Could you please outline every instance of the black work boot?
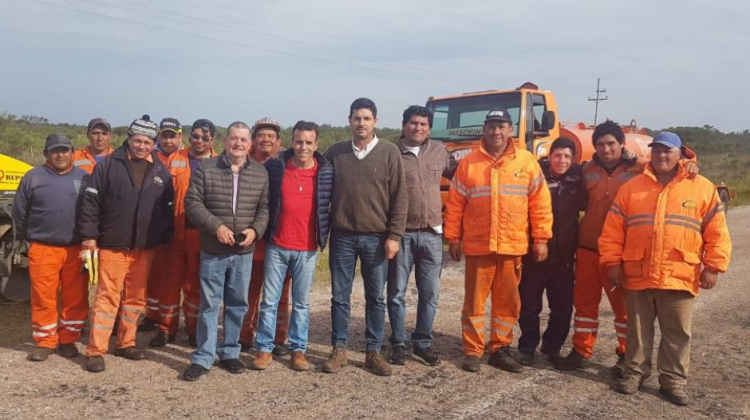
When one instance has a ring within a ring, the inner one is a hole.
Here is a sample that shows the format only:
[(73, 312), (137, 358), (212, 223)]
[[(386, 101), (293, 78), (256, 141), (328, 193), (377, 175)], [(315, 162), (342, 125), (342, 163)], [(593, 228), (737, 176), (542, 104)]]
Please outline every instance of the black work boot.
[(462, 369), (468, 372), (474, 373), (479, 372), (481, 367), (480, 360), (479, 356), (465, 355), (462, 364)]
[(510, 354), (510, 349), (507, 345), (499, 349), (490, 355), (488, 362), (491, 366), (494, 366), (506, 371), (513, 373), (519, 373), (523, 372), (523, 366), (518, 363)]
[(50, 355), (54, 352), (53, 348), (40, 347), (36, 347), (28, 354), (28, 360), (37, 362), (46, 361)]
[(221, 360), (219, 364), (221, 368), (231, 373), (236, 374), (242, 373), (246, 370), (246, 366), (241, 360), (237, 359), (225, 359)]
[(154, 320), (150, 318), (146, 317), (140, 323), (137, 328), (138, 333), (139, 332), (147, 332), (154, 331), (158, 326), (158, 321)]
[(155, 348), (164, 347), (167, 343), (171, 343), (175, 341), (175, 336), (168, 336), (168, 334), (162, 331), (158, 332), (149, 342), (149, 346)]
[(413, 353), (414, 355), (420, 358), (429, 366), (436, 366), (440, 364), (440, 360), (438, 355), (434, 352), (431, 347), (427, 347), (423, 349), (414, 346)]
[(105, 362), (103, 356), (91, 356), (87, 358), (86, 366), (86, 370), (94, 373), (101, 372), (105, 370)]
[(618, 355), (618, 360), (616, 363), (611, 369), (615, 377), (619, 379), (624, 379), (625, 377), (625, 364), (626, 360), (624, 355)]
[(585, 358), (573, 349), (570, 354), (566, 357), (557, 361), (554, 365), (556, 369), (565, 371), (569, 371), (582, 368)]
[(389, 362), (394, 365), (406, 365), (406, 354), (404, 346), (399, 345), (393, 347), (390, 355)]
[(200, 365), (196, 364), (191, 364), (188, 368), (183, 374), (182, 378), (186, 381), (195, 381), (199, 379), (203, 375), (209, 371)]
[(289, 347), (285, 344), (287, 343), (282, 343), (278, 344), (274, 344), (274, 349), (272, 350), (272, 354), (276, 356), (286, 356), (290, 354), (290, 352)]
[(519, 355), (517, 361), (523, 366), (529, 366), (533, 365), (535, 357), (535, 353), (521, 352), (519, 350)]
[(116, 349), (113, 354), (118, 357), (122, 357), (130, 360), (137, 361), (144, 360), (146, 357), (146, 353), (142, 350), (135, 347), (126, 347), (128, 348)]
[(60, 344), (57, 351), (59, 355), (65, 358), (73, 358), (79, 356), (79, 351), (74, 343), (69, 343), (67, 344)]

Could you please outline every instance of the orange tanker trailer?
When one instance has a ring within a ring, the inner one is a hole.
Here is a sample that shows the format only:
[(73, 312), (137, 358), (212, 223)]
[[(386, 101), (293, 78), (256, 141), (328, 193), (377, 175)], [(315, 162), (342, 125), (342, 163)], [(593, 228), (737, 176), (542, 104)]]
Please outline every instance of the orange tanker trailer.
[[(478, 146), (481, 138), (484, 118), (490, 109), (503, 108), (510, 113), (515, 123), (513, 137), (516, 146), (531, 151), (538, 159), (547, 155), (551, 142), (562, 135), (569, 138), (577, 144), (576, 159), (578, 163), (590, 160), (595, 150), (592, 143), (593, 125), (561, 123), (553, 91), (542, 90), (535, 84), (528, 82), (513, 90), (492, 90), (467, 93), (442, 97), (430, 97), (425, 105), (435, 113), (431, 137), (435, 140), (443, 142), (455, 157), (459, 160)], [(623, 127), (626, 137), (626, 147), (640, 156), (648, 157), (650, 153), (648, 146), (652, 139), (644, 129), (637, 128), (633, 120), (630, 126)], [(717, 186), (722, 199), (727, 205), (732, 194), (724, 184)], [(443, 179), (443, 200), (447, 197), (448, 183)]]

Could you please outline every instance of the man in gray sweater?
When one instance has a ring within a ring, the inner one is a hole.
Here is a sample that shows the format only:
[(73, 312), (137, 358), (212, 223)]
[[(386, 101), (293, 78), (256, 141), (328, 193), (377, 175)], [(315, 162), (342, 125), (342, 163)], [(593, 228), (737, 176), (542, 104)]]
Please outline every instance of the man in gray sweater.
[(395, 144), (379, 140), (374, 131), (377, 120), (377, 108), (370, 99), (361, 98), (354, 101), (350, 107), (349, 121), (353, 140), (336, 143), (327, 150), (326, 157), (332, 164), (335, 172), (331, 204), (330, 268), (332, 279), (332, 340), (333, 350), (329, 358), (323, 365), (323, 371), (330, 373), (336, 372), (347, 363), (346, 347), (350, 314), (350, 299), (357, 260), (360, 259), (366, 299), (366, 367), (377, 375), (386, 376), (391, 374), (390, 366), (380, 355), (384, 333), (386, 304), (383, 296), (388, 274), (388, 263), (399, 251), (400, 240), (405, 231), (408, 203), (405, 176), (399, 149)]
[[(197, 330), (197, 348), (190, 358), (192, 363), (182, 376), (185, 380), (194, 381), (209, 370), (218, 354), (221, 367), (231, 373), (242, 373), (246, 366), (239, 359), (240, 350), (239, 337), (243, 319), (248, 309), (248, 294), (252, 265), (252, 256), (256, 242), (265, 232), (268, 221), (268, 174), (262, 165), (248, 158), (248, 153), (251, 144), (249, 127), (244, 122), (235, 122), (228, 126), (224, 153), (217, 157), (204, 161), (191, 177), (185, 201), (186, 216), (201, 232), (200, 301)], [(224, 340), (217, 348), (219, 308), (224, 303)]]

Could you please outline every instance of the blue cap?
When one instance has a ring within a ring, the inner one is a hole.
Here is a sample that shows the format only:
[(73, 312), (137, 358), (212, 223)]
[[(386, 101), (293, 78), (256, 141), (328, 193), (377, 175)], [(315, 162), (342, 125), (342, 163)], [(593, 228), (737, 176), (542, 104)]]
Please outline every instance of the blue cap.
[(680, 149), (682, 146), (682, 142), (680, 138), (677, 134), (668, 131), (664, 131), (658, 133), (653, 139), (649, 146), (649, 147), (653, 147), (656, 143), (670, 148), (675, 148)]

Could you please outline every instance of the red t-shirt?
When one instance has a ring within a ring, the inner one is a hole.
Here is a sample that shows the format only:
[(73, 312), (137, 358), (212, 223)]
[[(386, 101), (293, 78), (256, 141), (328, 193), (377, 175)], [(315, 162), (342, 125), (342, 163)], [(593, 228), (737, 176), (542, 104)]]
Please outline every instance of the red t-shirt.
[(311, 169), (299, 169), (292, 163), (292, 159), (288, 159), (281, 184), (282, 197), (279, 217), (273, 240), (275, 245), (287, 249), (301, 251), (313, 251), (317, 249), (315, 217), (315, 191), (318, 169), (317, 161)]

